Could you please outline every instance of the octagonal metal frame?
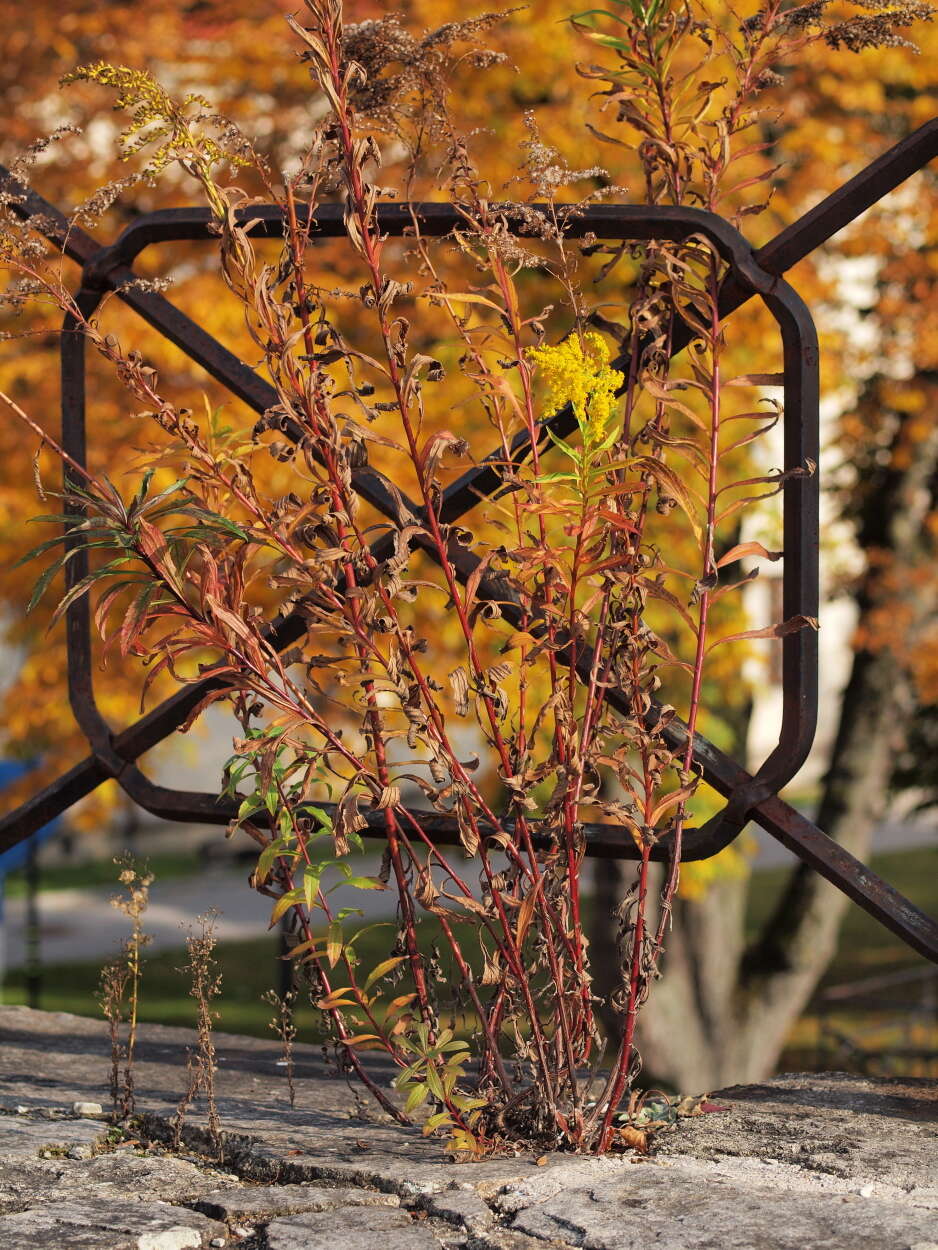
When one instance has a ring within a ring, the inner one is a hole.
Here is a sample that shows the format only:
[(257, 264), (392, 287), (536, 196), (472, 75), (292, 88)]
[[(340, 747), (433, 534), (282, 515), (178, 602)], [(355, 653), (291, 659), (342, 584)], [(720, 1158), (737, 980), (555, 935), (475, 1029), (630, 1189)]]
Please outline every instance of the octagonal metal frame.
[[(783, 617), (818, 616), (818, 341), (813, 321), (803, 301), (788, 284), (759, 268), (745, 239), (724, 220), (696, 209), (644, 208), (614, 205), (559, 213), (566, 238), (592, 236), (605, 241), (679, 241), (702, 236), (720, 254), (737, 286), (761, 296), (780, 328), (784, 365), (784, 469), (789, 475), (783, 487)], [(755, 802), (779, 791), (798, 771), (811, 749), (817, 717), (817, 636), (807, 627), (783, 637), (782, 717), (777, 745), (752, 779), (731, 790), (726, 808), (701, 830), (687, 829), (682, 858), (705, 858), (738, 834)], [(94, 690), (89, 602), (85, 595), (69, 607), (67, 614), (68, 684), (72, 712), (96, 754), (131, 799), (154, 814), (172, 819), (230, 821), (233, 807), (213, 795), (158, 786), (113, 749), (114, 733), (97, 706)], [(90, 321), (110, 286), (109, 277), (117, 269), (130, 269), (147, 246), (183, 240), (212, 240), (212, 215), (205, 209), (174, 209), (143, 215), (85, 265), (76, 301), (82, 317)], [(85, 339), (70, 314), (62, 330), (62, 447), (81, 466), (87, 463), (86, 428)], [(425, 237), (446, 237), (462, 221), (457, 206), (429, 204), (377, 206), (378, 228), (390, 237), (416, 229)], [(374, 469), (352, 475), (353, 489), (392, 521), (401, 515), (401, 492), (389, 489)], [(253, 206), (239, 214), (253, 236), (283, 238), (283, 215), (278, 206)], [(503, 618), (518, 625), (523, 610), (496, 578), (482, 574), (478, 597), (497, 601)], [(346, 235), (340, 205), (319, 208), (309, 229), (311, 239), (341, 239)], [(447, 523), (484, 504), (486, 494), (476, 485), (470, 494), (458, 483), (454, 484), (464, 503), (454, 508), (450, 491), (445, 494), (440, 514)], [(638, 855), (630, 834), (622, 826), (594, 825), (587, 832), (607, 846), (620, 841), (622, 856)], [(248, 403), (260, 414), (278, 402), (274, 389), (257, 376)], [(88, 573), (87, 553), (80, 546), (66, 567), (66, 589), (76, 586)], [(467, 581), (479, 559), (455, 544), (451, 552), (460, 580)], [(211, 349), (212, 372), (230, 385), (230, 369), (213, 341)], [(569, 408), (549, 419), (554, 433), (565, 436), (575, 423)], [(509, 228), (524, 234), (524, 214), (503, 209)], [(380, 563), (391, 540), (388, 535), (375, 543), (371, 554)], [(686, 737), (686, 728), (675, 720), (669, 736), (676, 745)], [(609, 691), (607, 699), (622, 712), (629, 710), (619, 691)], [(421, 506), (404, 498), (403, 506), (420, 521)], [(670, 855), (667, 838), (653, 852), (661, 860)], [(628, 358), (620, 357), (613, 365), (628, 374)], [(287, 426), (286, 435), (299, 440), (303, 431)], [(494, 453), (484, 463), (498, 468)], [(179, 345), (190, 356), (193, 349), (183, 341)]]
[[(680, 238), (691, 232), (707, 235), (727, 261), (730, 270), (720, 292), (720, 314), (726, 316), (756, 292), (765, 300), (782, 328), (787, 396), (786, 466), (814, 459), (810, 431), (791, 420), (792, 407), (816, 404), (816, 346), (808, 313), (780, 275), (938, 154), (938, 118), (909, 136), (755, 253), (728, 223), (691, 210), (602, 206), (584, 228), (608, 238)], [(705, 858), (730, 843), (750, 817), (920, 953), (938, 963), (938, 925), (777, 796), (781, 784), (797, 769), (810, 747), (816, 699), (810, 650), (813, 634), (802, 630), (784, 650), (782, 683), (800, 692), (783, 716), (779, 744), (754, 776), (696, 733), (693, 759), (702, 776), (729, 800), (726, 809), (701, 829), (687, 832), (682, 859)], [(82, 307), (95, 307), (106, 289), (112, 291), (256, 411), (264, 411), (273, 393), (258, 375), (160, 295), (137, 288), (131, 264), (143, 248), (157, 242), (207, 237), (208, 212), (197, 209), (168, 210), (139, 219), (106, 248), (0, 169), (0, 186), (17, 196), (14, 209), (23, 217), (41, 216), (43, 232), (83, 268)], [(82, 708), (80, 721), (92, 745), (93, 754), (0, 820), (0, 850), (18, 843), (108, 777), (115, 777), (136, 802), (166, 819), (224, 823), (231, 815), (215, 796), (156, 787), (135, 765), (138, 758), (183, 722), (207, 691), (206, 681), (185, 687), (128, 728), (114, 735), (94, 704), (88, 665), (84, 682), (80, 665), (70, 684), (70, 697)], [(816, 478), (795, 477), (785, 485), (786, 616), (810, 612), (812, 579), (816, 587), (816, 521), (810, 521), (810, 491), (816, 491)], [(84, 452), (84, 368), (79, 356), (80, 335), (71, 330), (63, 338), (64, 419), (78, 450)], [(499, 454), (484, 460), (446, 490), (442, 519), (450, 523), (502, 484)], [(425, 234), (445, 235), (455, 222), (452, 205), (381, 206), (381, 229), (402, 234), (417, 211)], [(589, 855), (634, 858), (634, 844), (616, 826), (588, 825), (585, 830)], [(68, 615), (69, 650), (79, 661), (91, 652), (87, 611)], [(270, 623), (270, 641), (282, 649), (303, 634), (298, 617), (287, 615)], [(316, 211), (315, 233), (323, 237), (341, 237), (341, 209), (328, 205)], [(365, 469), (355, 487), (379, 507), (389, 496), (378, 474)], [(274, 206), (249, 212), (258, 233), (280, 235), (280, 210)], [(454, 822), (434, 812), (424, 824), (442, 843), (456, 839)], [(572, 414), (565, 409), (541, 425), (542, 438), (572, 429)], [(687, 741), (683, 726), (673, 723), (666, 732), (673, 748)], [(512, 446), (512, 458), (523, 459), (532, 450), (524, 434)], [(667, 840), (656, 846), (656, 858), (668, 858)], [(491, 588), (505, 611), (504, 588)], [(799, 507), (787, 506), (800, 493)], [(675, 352), (688, 341), (677, 338)], [(803, 556), (791, 561), (795, 546)]]

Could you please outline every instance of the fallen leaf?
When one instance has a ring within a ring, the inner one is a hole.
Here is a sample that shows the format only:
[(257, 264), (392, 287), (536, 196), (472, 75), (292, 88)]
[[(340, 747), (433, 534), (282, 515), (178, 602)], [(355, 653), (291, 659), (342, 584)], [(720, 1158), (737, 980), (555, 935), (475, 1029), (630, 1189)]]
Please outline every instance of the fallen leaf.
[(635, 1150), (641, 1154), (647, 1153), (648, 1147), (648, 1133), (630, 1126), (624, 1126), (618, 1130), (618, 1134), (623, 1144)]

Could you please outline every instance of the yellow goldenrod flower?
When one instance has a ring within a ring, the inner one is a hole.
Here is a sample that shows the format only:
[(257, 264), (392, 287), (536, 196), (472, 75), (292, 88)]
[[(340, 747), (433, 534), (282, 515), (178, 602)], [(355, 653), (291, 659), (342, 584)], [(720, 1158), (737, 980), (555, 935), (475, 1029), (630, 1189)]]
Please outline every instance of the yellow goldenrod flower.
[(572, 405), (585, 442), (596, 443), (602, 440), (616, 408), (616, 393), (623, 383), (623, 374), (609, 367), (610, 352), (608, 346), (598, 333), (589, 331), (581, 335), (575, 334), (558, 344), (529, 348), (526, 354), (528, 359), (537, 366), (547, 388), (546, 403), (551, 412), (555, 412), (568, 403)]

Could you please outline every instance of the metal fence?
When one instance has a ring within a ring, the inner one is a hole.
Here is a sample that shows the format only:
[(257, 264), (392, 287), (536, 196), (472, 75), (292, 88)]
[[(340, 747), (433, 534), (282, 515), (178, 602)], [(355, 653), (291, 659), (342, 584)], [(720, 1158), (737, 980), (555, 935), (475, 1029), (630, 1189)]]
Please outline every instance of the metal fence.
[[(680, 240), (692, 234), (705, 236), (727, 264), (718, 310), (725, 317), (754, 297), (763, 300), (779, 327), (784, 359), (784, 467), (797, 469), (818, 458), (818, 347), (811, 313), (781, 275), (938, 155), (938, 118), (917, 130), (756, 252), (727, 221), (696, 209), (593, 206), (568, 217), (567, 234), (615, 240)], [(753, 774), (698, 733), (693, 740), (694, 767), (727, 801), (722, 811), (700, 828), (685, 831), (682, 860), (707, 859), (731, 843), (752, 819), (919, 953), (938, 964), (938, 924), (778, 796), (811, 751), (817, 711), (817, 640), (813, 630), (800, 630), (783, 638), (783, 710), (777, 746)], [(70, 606), (67, 618), (69, 696), (73, 712), (92, 749), (87, 758), (0, 819), (0, 852), (20, 843), (107, 779), (114, 778), (134, 802), (163, 819), (224, 824), (234, 816), (234, 805), (216, 794), (175, 790), (153, 783), (137, 765), (138, 758), (181, 725), (212, 687), (210, 679), (188, 685), (133, 724), (117, 731), (98, 710), (93, 686), (89, 608), (84, 598)], [(180, 240), (211, 240), (209, 211), (192, 207), (141, 215), (112, 244), (104, 246), (0, 167), (0, 187), (15, 197), (15, 212), (30, 219), (82, 269), (77, 304), (86, 318), (111, 291), (247, 405), (261, 414), (276, 402), (275, 392), (258, 374), (161, 295), (135, 285), (134, 262), (145, 248)], [(818, 476), (792, 475), (783, 486), (784, 616), (818, 615)], [(80, 465), (86, 456), (84, 336), (67, 319), (61, 336), (62, 443)], [(451, 525), (504, 487), (507, 465), (500, 449), (482, 460), (446, 490), (439, 505), (440, 521)], [(454, 205), (379, 205), (380, 230), (401, 236), (416, 218), (425, 237), (445, 237), (460, 220)], [(631, 859), (639, 854), (629, 834), (618, 825), (586, 824), (587, 855)], [(373, 468), (355, 472), (353, 488), (380, 513), (397, 519), (402, 498)], [(251, 207), (243, 217), (253, 235), (282, 238), (283, 222), (279, 206)], [(281, 651), (303, 634), (303, 617), (296, 609), (271, 621), (267, 637)], [(342, 206), (318, 206), (310, 232), (313, 239), (344, 236)], [(477, 594), (496, 601), (509, 622), (519, 613), (503, 583), (483, 573)], [(456, 820), (440, 813), (420, 813), (421, 827), (442, 843), (458, 840)], [(537, 440), (549, 450), (551, 433), (564, 437), (576, 427), (570, 406), (541, 423)], [(453, 554), (457, 575), (465, 582), (478, 567), (479, 558), (468, 548)], [(686, 743), (687, 727), (674, 718), (664, 732), (669, 746), (677, 751)], [(67, 566), (70, 587), (86, 573), (86, 553), (79, 551)], [(533, 450), (526, 432), (511, 447), (512, 462), (521, 463)], [(506, 221), (519, 235), (524, 233), (524, 215), (506, 210)], [(390, 555), (389, 540), (379, 539), (371, 550), (377, 562)], [(667, 837), (654, 848), (653, 858), (666, 860), (671, 852)], [(383, 837), (383, 815), (377, 811), (367, 832)], [(674, 336), (673, 354), (686, 347), (690, 336)], [(402, 504), (420, 519), (421, 507), (405, 499)], [(628, 358), (618, 357), (613, 366), (628, 373)], [(625, 707), (621, 694), (609, 691), (610, 703)], [(653, 724), (659, 713), (654, 704), (648, 714)], [(287, 423), (286, 435), (300, 437)]]

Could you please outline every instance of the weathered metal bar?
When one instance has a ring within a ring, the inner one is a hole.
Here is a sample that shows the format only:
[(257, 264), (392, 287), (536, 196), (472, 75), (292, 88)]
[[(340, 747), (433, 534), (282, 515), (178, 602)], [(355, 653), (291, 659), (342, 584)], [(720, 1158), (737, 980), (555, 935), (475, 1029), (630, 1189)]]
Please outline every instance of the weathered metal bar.
[[(761, 798), (751, 813), (766, 829), (924, 955), (938, 962), (938, 926), (783, 801), (774, 796)], [(922, 127), (756, 253), (755, 260), (763, 271), (780, 274), (932, 158), (938, 148), (938, 120)], [(208, 370), (231, 387), (235, 370), (243, 371), (232, 389), (255, 408), (262, 397), (254, 386), (266, 384), (165, 300), (124, 286), (136, 276), (119, 264), (110, 270), (107, 285), (194, 358), (205, 350)], [(41, 811), (43, 821), (92, 789), (107, 774), (99, 759), (90, 757), (0, 823), (0, 847), (17, 840), (10, 824), (31, 823)], [(179, 724), (206, 690), (201, 685), (181, 691), (113, 740), (121, 769)], [(468, 472), (446, 492), (444, 520), (451, 521), (501, 485), (500, 456), (493, 456)], [(59, 223), (53, 238), (66, 245), (65, 251), (93, 276), (113, 249), (95, 249), (94, 241), (30, 192), (23, 207)], [(723, 793), (757, 796), (756, 780), (697, 734), (694, 754), (708, 780)], [(632, 857), (636, 853), (630, 838), (610, 826), (586, 826), (591, 853)], [(227, 818), (214, 796), (181, 795), (167, 791), (180, 818), (179, 800), (191, 805), (182, 818), (218, 820)], [(752, 294), (730, 274), (721, 293), (720, 312), (725, 316)], [(734, 835), (731, 825), (718, 837), (704, 838), (687, 858), (711, 854)], [(272, 634), (282, 646), (299, 633), (297, 623), (285, 618), (273, 624)], [(117, 240), (126, 252), (108, 257), (108, 265), (129, 258), (135, 238), (132, 229)], [(439, 206), (432, 206), (425, 234), (445, 231)], [(448, 839), (447, 818), (435, 812), (424, 817), (435, 822), (434, 837)], [(571, 414), (563, 411), (551, 419), (557, 432), (570, 428)], [(522, 460), (531, 450), (522, 436), (511, 451)], [(160, 226), (169, 239), (182, 222), (166, 219)], [(665, 847), (657, 847), (656, 858), (665, 854)], [(678, 340), (675, 351), (687, 344)], [(191, 210), (169, 210), (188, 215)]]

